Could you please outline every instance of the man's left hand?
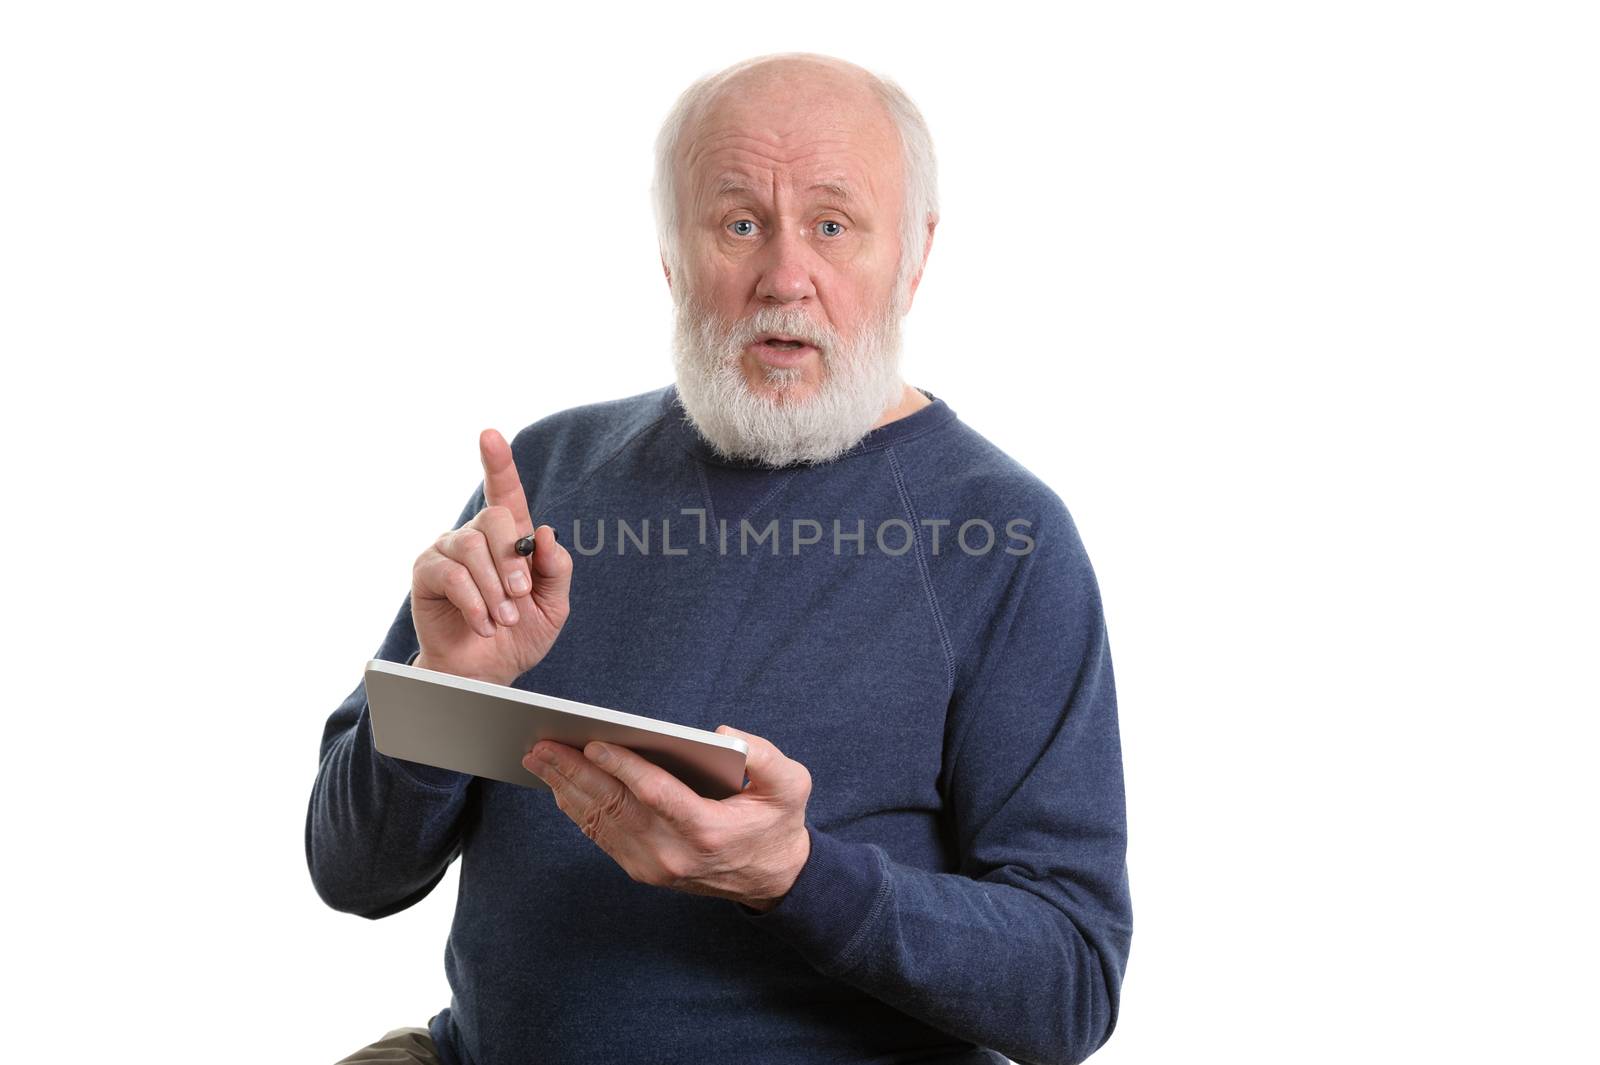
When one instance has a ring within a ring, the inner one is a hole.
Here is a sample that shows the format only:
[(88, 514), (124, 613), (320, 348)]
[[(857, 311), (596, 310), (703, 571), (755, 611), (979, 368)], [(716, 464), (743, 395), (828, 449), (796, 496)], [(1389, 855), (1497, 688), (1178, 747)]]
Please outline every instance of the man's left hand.
[(786, 895), (809, 857), (810, 845), (804, 819), (811, 786), (810, 771), (765, 739), (724, 725), (715, 731), (745, 740), (749, 747), (746, 773), (750, 781), (741, 793), (719, 801), (701, 797), (674, 776), (626, 748), (592, 741), (581, 751), (555, 741), (540, 741), (525, 757), (522, 764), (551, 786), (557, 806), (636, 881), (694, 894), (728, 898), (765, 913)]

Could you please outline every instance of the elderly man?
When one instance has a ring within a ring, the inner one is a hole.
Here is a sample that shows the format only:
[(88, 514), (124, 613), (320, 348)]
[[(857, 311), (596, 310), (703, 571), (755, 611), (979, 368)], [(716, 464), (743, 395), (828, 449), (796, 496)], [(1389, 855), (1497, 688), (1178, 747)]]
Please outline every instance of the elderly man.
[(360, 685), (329, 718), (306, 825), (308, 859), (317, 892), (333, 907), (376, 919), (413, 905), (461, 858), (460, 894), (445, 958), (453, 999), (423, 1028), (399, 1029), (346, 1061), (440, 1061), (465, 1065), (602, 1062), (1079, 1062), (1112, 1033), (1131, 932), (1122, 772), (1111, 666), (1096, 581), (1070, 518), (1055, 493), (899, 373), (899, 324), (918, 287), (937, 223), (932, 145), (917, 109), (895, 86), (837, 59), (789, 54), (745, 62), (688, 88), (658, 138), (657, 201), (663, 264), (676, 309), (676, 386), (557, 413), (523, 429), (509, 445), (491, 430), (479, 438), (485, 477), (455, 526), (416, 559), (411, 590), (376, 656), (720, 731), (750, 744), (744, 791), (712, 802), (626, 748), (539, 743), (527, 756), (528, 788), (378, 755)]

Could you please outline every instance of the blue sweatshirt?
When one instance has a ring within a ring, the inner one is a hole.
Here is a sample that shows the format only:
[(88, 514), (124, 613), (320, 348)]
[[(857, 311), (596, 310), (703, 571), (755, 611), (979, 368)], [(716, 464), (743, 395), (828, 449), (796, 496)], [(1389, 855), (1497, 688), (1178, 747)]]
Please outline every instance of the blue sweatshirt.
[[(511, 443), (535, 523), (552, 523), (574, 560), (569, 621), (548, 655), (515, 686), (706, 729), (725, 724), (762, 736), (811, 771), (810, 856), (792, 889), (771, 911), (636, 883), (556, 806), (551, 793), (388, 758), (374, 750), (363, 686), (358, 684), (327, 721), (305, 829), (308, 864), (317, 893), (333, 908), (378, 919), (423, 899), (459, 855), (463, 869), (444, 963), (453, 997), (429, 1027), (449, 1065), (713, 1062), (1000, 1062), (1080, 1062), (1111, 1035), (1131, 936), (1123, 780), (1111, 662), (1096, 581), (1070, 516), (1055, 492), (960, 420), (942, 399), (871, 432), (845, 456), (824, 465), (775, 468), (716, 459), (667, 388), (563, 411), (524, 428)], [(375, 657), (407, 663), (419, 649), (407, 596)], [(485, 505), (481, 484), (456, 522), (463, 525)]]

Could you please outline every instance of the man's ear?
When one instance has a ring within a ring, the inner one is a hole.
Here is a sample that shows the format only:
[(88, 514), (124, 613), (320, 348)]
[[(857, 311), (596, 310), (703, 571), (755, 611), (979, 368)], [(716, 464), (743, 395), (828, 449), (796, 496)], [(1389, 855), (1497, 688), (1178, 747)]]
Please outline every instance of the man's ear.
[(939, 219), (937, 215), (930, 215), (927, 225), (927, 234), (922, 254), (922, 259), (917, 271), (910, 283), (909, 290), (907, 294), (905, 311), (909, 312), (915, 294), (926, 266), (927, 260), (931, 252), (934, 235)]
[(663, 271), (665, 277), (670, 291), (671, 289), (671, 271), (666, 261), (664, 253), (661, 253), (661, 263)]

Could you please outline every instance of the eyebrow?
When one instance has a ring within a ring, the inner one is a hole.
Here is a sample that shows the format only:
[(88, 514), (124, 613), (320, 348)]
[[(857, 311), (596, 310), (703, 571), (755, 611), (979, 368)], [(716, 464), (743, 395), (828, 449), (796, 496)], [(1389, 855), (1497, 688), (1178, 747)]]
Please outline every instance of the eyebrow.
[(852, 203), (855, 199), (852, 191), (848, 185), (840, 182), (822, 182), (811, 186), (808, 191), (822, 191), (835, 200), (842, 203)]

